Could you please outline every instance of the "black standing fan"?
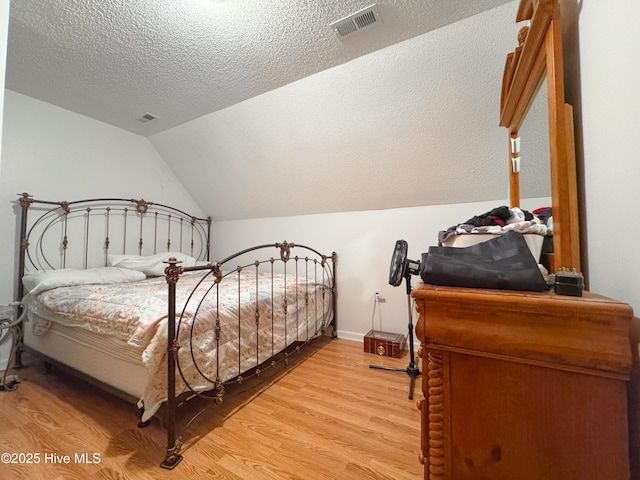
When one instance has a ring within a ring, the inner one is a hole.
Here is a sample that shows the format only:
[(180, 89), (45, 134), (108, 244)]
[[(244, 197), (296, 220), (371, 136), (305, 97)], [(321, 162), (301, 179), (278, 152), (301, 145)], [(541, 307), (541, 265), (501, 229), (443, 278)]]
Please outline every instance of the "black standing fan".
[(368, 367), (378, 369), (403, 372), (406, 372), (410, 378), (409, 399), (413, 399), (413, 395), (415, 384), (415, 379), (420, 376), (420, 372), (416, 362), (414, 350), (412, 313), (411, 298), (411, 274), (419, 275), (420, 262), (407, 259), (408, 243), (404, 240), (397, 240), (390, 264), (389, 284), (393, 286), (399, 286), (404, 278), (406, 282), (409, 321), (408, 326), (408, 335), (410, 354), (410, 362), (406, 369), (396, 368), (383, 366), (371, 365)]

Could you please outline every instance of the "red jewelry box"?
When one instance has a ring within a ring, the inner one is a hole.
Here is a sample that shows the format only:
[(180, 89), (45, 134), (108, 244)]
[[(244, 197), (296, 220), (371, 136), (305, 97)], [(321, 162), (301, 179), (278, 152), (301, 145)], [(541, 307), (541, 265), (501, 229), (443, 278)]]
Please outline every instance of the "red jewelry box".
[(401, 334), (372, 330), (371, 330), (364, 336), (364, 352), (376, 354), (381, 356), (385, 356), (397, 358), (401, 357), (404, 351), (406, 344), (406, 337)]

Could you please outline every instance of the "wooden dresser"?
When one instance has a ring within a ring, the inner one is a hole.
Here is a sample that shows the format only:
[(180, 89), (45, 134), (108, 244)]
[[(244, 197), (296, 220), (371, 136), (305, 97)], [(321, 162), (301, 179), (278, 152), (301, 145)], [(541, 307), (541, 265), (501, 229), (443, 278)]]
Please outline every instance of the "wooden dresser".
[(556, 480), (613, 480), (629, 478), (627, 407), (627, 383), (631, 366), (629, 331), (633, 314), (629, 305), (587, 292), (581, 297), (560, 296), (553, 293), (534, 293), (447, 287), (420, 284), (412, 293), (419, 315), (416, 332), (421, 344), (418, 354), (422, 359), (423, 399), (417, 401), (422, 417), (422, 457), (425, 467), (425, 479)]

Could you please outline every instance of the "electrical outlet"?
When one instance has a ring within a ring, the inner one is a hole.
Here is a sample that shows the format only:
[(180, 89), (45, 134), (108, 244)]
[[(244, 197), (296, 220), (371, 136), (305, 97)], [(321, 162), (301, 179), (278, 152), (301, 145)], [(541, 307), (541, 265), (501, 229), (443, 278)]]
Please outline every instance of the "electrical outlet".
[(383, 297), (382, 292), (381, 290), (375, 290), (374, 293), (375, 300), (379, 303), (381, 303), (385, 302), (385, 298)]

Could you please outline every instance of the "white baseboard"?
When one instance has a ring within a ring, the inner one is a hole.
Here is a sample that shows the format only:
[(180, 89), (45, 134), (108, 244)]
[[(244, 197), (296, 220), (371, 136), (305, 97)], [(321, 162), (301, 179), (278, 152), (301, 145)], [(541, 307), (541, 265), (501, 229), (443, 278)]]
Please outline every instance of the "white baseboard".
[(364, 335), (366, 334), (361, 333), (351, 332), (338, 330), (338, 338), (348, 340), (354, 341), (362, 343), (364, 340)]

